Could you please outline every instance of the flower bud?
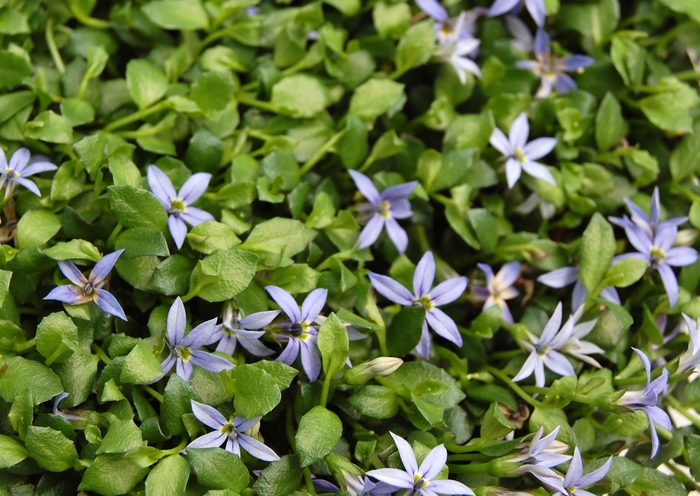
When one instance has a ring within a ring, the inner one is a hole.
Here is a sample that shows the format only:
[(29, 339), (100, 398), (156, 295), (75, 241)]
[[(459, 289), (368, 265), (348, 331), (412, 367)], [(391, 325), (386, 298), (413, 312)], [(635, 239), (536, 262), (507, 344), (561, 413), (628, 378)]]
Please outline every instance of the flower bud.
[(380, 376), (385, 376), (390, 374), (397, 370), (403, 363), (403, 359), (392, 357), (379, 357), (365, 362), (354, 367), (346, 372), (343, 378), (345, 383), (351, 385), (359, 385), (363, 384), (373, 377)]

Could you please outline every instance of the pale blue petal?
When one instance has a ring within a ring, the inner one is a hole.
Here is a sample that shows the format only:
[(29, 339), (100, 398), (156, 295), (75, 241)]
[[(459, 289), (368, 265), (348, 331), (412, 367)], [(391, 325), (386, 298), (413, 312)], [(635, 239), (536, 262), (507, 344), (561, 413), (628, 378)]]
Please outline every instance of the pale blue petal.
[(178, 197), (187, 205), (190, 205), (198, 200), (206, 190), (212, 177), (210, 173), (196, 173), (187, 179), (180, 190)]
[(670, 249), (667, 253), (665, 261), (666, 264), (677, 267), (689, 265), (696, 262), (698, 259), (698, 253), (695, 249), (688, 247), (678, 247)]
[(301, 312), (301, 322), (312, 322), (321, 312), (325, 304), (328, 294), (328, 290), (324, 288), (319, 288), (312, 291), (305, 299), (302, 305)]
[(58, 261), (58, 266), (61, 272), (74, 284), (80, 287), (83, 287), (90, 282), (81, 272), (71, 261), (67, 260), (63, 261)]
[(372, 245), (378, 238), (384, 226), (385, 218), (379, 214), (375, 213), (370, 219), (360, 233), (357, 240), (357, 244), (359, 245), (359, 249), (363, 249)]
[(43, 298), (45, 300), (56, 300), (64, 303), (75, 304), (85, 303), (83, 302), (84, 296), (80, 288), (72, 285), (66, 285), (62, 286), (59, 286), (53, 289), (48, 295)]
[(184, 243), (185, 238), (187, 233), (187, 227), (183, 220), (179, 217), (173, 216), (175, 215), (170, 215), (168, 219), (169, 230), (178, 249), (180, 249)]
[(186, 335), (182, 341), (182, 346), (195, 350), (205, 345), (215, 342), (215, 332), (217, 328), (216, 323), (217, 319), (215, 318), (200, 324), (193, 329)]
[(545, 344), (551, 342), (554, 338), (558, 330), (560, 329), (562, 320), (562, 305), (560, 301), (556, 307), (554, 312), (545, 327), (541, 335), (539, 342)]
[(228, 435), (215, 431), (204, 435), (196, 439), (187, 445), (185, 449), (190, 448), (215, 448), (221, 446), (225, 441)]
[(521, 162), (513, 158), (508, 158), (506, 162), (506, 171), (507, 183), (510, 190), (517, 182), (521, 175), (522, 171)]
[(22, 172), (29, 162), (30, 158), (30, 151), (26, 148), (21, 148), (16, 150), (11, 157), (9, 164), (9, 168), (13, 170), (18, 172)]
[(418, 181), (413, 181), (401, 184), (394, 186), (388, 187), (382, 192), (380, 196), (382, 200), (392, 202), (407, 198), (413, 191), (418, 184)]
[(461, 347), (463, 343), (462, 338), (456, 325), (452, 318), (451, 318), (439, 309), (433, 308), (426, 313), (426, 319), (430, 327), (439, 335), (451, 342)]
[(556, 185), (556, 181), (546, 166), (537, 162), (532, 161), (529, 161), (522, 163), (522, 169), (529, 174), (529, 175), (553, 185)]
[(577, 86), (574, 80), (569, 76), (560, 72), (557, 77), (554, 83), (554, 87), (559, 94), (565, 94), (572, 91), (576, 90)]
[(578, 447), (576, 447), (568, 470), (565, 476), (564, 483), (564, 487), (578, 486), (578, 483), (581, 478), (583, 474), (583, 464), (580, 453)]
[(512, 380), (514, 382), (518, 382), (532, 375), (535, 370), (536, 364), (538, 361), (538, 357), (537, 352), (533, 350), (528, 357), (518, 373)]
[(544, 0), (525, 0), (525, 4), (527, 9), (538, 27), (542, 27), (544, 25), (545, 17), (545, 7)]
[(322, 366), (321, 365), (321, 361), (317, 350), (313, 343), (308, 343), (310, 342), (299, 340), (302, 366), (310, 382), (315, 382), (318, 378), (320, 374)]
[(507, 136), (498, 128), (494, 128), (489, 140), (490, 144), (500, 152), (504, 156), (510, 156), (514, 152), (514, 148), (511, 144)]
[(467, 486), (460, 482), (451, 480), (432, 480), (429, 487), (436, 493), (442, 495), (463, 495), (474, 496), (474, 492)]
[(264, 461), (271, 462), (280, 460), (280, 457), (269, 447), (257, 440), (249, 436), (239, 433), (238, 438), (241, 448), (257, 459)]
[(431, 481), (436, 477), (445, 466), (447, 459), (447, 451), (444, 446), (441, 444), (430, 451), (421, 464), (417, 472), (425, 479)]
[(290, 338), (287, 345), (283, 351), (277, 359), (279, 361), (287, 365), (291, 366), (294, 362), (298, 356), (299, 352), (300, 341), (295, 338)]
[(58, 169), (57, 165), (47, 162), (38, 162), (31, 165), (25, 169), (21, 173), (21, 177), (24, 178), (40, 173), (48, 171), (52, 171)]
[(535, 38), (534, 50), (535, 54), (539, 57), (550, 56), (550, 39), (548, 34), (542, 29), (538, 29)]
[(657, 269), (660, 275), (669, 300), (669, 307), (673, 308), (677, 302), (679, 291), (678, 281), (673, 271), (670, 266), (663, 264), (658, 264)]
[(28, 189), (37, 196), (41, 197), (40, 191), (36, 184), (32, 181), (24, 178), (18, 177), (19, 178), (14, 178), (9, 181), (15, 182), (23, 186)]
[(430, 355), (430, 348), (431, 344), (427, 321), (424, 321), (422, 328), (421, 338), (418, 344), (415, 349), (416, 353), (423, 359), (428, 360)]
[(562, 62), (563, 62), (565, 70), (571, 72), (587, 67), (593, 64), (596, 61), (592, 58), (587, 56), (581, 55), (573, 55), (564, 58)]
[(448, 14), (444, 7), (438, 2), (435, 0), (416, 0), (417, 4), (421, 10), (434, 19), (442, 23), (446, 22), (449, 19)]
[(452, 278), (445, 281), (436, 286), (429, 294), (431, 301), (434, 306), (440, 306), (454, 301), (462, 295), (466, 289), (468, 282), (467, 278), (463, 276), (460, 277)]
[(511, 11), (518, 6), (519, 0), (496, 0), (490, 8), (488, 12), (488, 17), (493, 17), (498, 16)]
[(181, 219), (189, 224), (193, 227), (205, 222), (212, 221), (216, 220), (214, 216), (207, 212), (198, 208), (194, 207), (187, 207), (186, 211), (180, 214)]
[(390, 431), (390, 435), (391, 435), (397, 448), (405, 470), (407, 475), (417, 473), (418, 467), (415, 455), (409, 443), (404, 439)]
[(166, 327), (167, 329), (167, 339), (171, 345), (179, 345), (183, 342), (186, 323), (186, 314), (184, 306), (180, 297), (177, 297), (170, 309), (168, 314)]
[(199, 421), (213, 429), (219, 429), (227, 423), (227, 419), (217, 410), (210, 406), (191, 399), (191, 404), (192, 412)]
[(301, 323), (302, 321), (299, 306), (290, 293), (276, 286), (265, 286), (265, 288), (275, 302), (279, 305), (282, 310), (290, 319), (294, 323)]
[(186, 382), (189, 382), (193, 371), (193, 365), (181, 359), (177, 359), (176, 364), (176, 374)]
[(613, 460), (613, 456), (610, 456), (606, 462), (602, 466), (595, 470), (594, 470), (583, 476), (578, 480), (576, 486), (581, 487), (587, 487), (592, 485), (598, 482), (604, 478), (608, 473), (612, 465)]
[(102, 289), (95, 289), (95, 296), (94, 301), (104, 312), (122, 319), (122, 320), (127, 321), (126, 316), (121, 306), (115, 297), (107, 291)]
[(545, 356), (543, 362), (545, 366), (554, 372), (562, 376), (575, 376), (576, 374), (570, 362), (565, 356), (558, 352), (550, 349)]
[(381, 202), (380, 195), (377, 189), (372, 182), (366, 175), (354, 170), (348, 170), (349, 173), (360, 193), (371, 203), (376, 206)]
[(523, 149), (523, 151), (527, 158), (531, 160), (537, 160), (549, 154), (555, 147), (557, 143), (557, 138), (538, 138), (528, 143)]
[(208, 371), (216, 373), (226, 370), (232, 370), (235, 366), (222, 357), (206, 352), (198, 350), (192, 350), (190, 361), (194, 364)]
[(152, 194), (159, 200), (166, 210), (166, 211), (170, 209), (172, 199), (176, 198), (176, 192), (168, 176), (154, 165), (149, 165), (147, 172), (147, 178)]
[(368, 276), (374, 289), (388, 299), (394, 302), (405, 306), (409, 306), (413, 304), (413, 296), (408, 289), (390, 277), (370, 272)]
[(509, 140), (511, 144), (515, 149), (519, 148), (523, 149), (525, 147), (529, 133), (529, 125), (528, 118), (525, 112), (518, 115), (512, 124), (509, 133)]
[(260, 329), (270, 324), (281, 312), (277, 310), (270, 311), (265, 311), (252, 314), (242, 318), (238, 321), (241, 327), (245, 329), (255, 330)]
[(554, 288), (562, 288), (571, 284), (578, 280), (578, 273), (579, 271), (577, 267), (563, 267), (539, 276), (536, 280), (548, 286)]
[(496, 276), (496, 281), (498, 281), (500, 287), (505, 288), (512, 286), (519, 277), (520, 276), (521, 264), (517, 262), (510, 262), (503, 265)]
[(121, 249), (104, 256), (96, 263), (91, 273), (89, 278), (93, 285), (96, 286), (106, 278), (109, 274), (120, 255), (125, 251), (125, 249)]
[(413, 279), (413, 284), (414, 294), (416, 298), (420, 298), (428, 294), (431, 290), (435, 275), (436, 267), (433, 255), (430, 251), (427, 251), (416, 266)]
[(395, 219), (391, 218), (386, 218), (385, 223), (386, 227), (388, 236), (392, 241), (400, 255), (406, 251), (408, 244), (408, 237), (405, 230), (401, 227)]

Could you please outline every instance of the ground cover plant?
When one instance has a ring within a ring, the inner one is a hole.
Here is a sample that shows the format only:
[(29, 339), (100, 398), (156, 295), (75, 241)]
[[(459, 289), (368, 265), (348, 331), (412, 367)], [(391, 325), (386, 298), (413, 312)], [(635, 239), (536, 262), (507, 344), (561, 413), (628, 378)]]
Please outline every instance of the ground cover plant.
[(232, 495), (347, 494), (352, 495), (521, 494), (584, 496), (607, 494), (682, 496), (698, 489), (700, 463), (700, 309), (697, 240), (700, 223), (700, 3), (693, 0), (325, 0), (305, 1), (211, 0), (6, 0), (0, 2), (0, 199), (0, 495)]

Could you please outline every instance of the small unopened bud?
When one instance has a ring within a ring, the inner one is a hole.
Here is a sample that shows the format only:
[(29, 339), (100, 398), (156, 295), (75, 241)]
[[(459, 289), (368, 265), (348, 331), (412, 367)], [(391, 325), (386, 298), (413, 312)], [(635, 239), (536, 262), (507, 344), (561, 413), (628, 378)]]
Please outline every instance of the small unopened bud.
[(365, 362), (354, 367), (346, 372), (343, 379), (346, 384), (353, 385), (359, 385), (363, 384), (373, 377), (382, 376), (386, 376), (397, 370), (403, 363), (403, 359), (392, 357), (381, 357)]
[(700, 233), (695, 229), (683, 229), (678, 231), (676, 239), (674, 243), (675, 246), (692, 246), (697, 239)]

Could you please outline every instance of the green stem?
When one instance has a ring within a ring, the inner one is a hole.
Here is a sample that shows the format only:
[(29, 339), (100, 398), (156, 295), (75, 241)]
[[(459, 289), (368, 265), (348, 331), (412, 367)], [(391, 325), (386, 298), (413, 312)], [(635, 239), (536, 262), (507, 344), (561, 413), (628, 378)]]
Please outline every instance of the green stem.
[(108, 364), (112, 362), (112, 361), (106, 354), (96, 343), (92, 343), (91, 348), (100, 359), (106, 364)]
[(168, 104), (165, 100), (161, 102), (145, 109), (140, 110), (122, 118), (109, 123), (104, 128), (104, 132), (110, 132), (116, 129), (140, 120), (151, 115), (167, 108)]
[(330, 375), (326, 375), (323, 384), (321, 396), (319, 405), (325, 408), (327, 404), (332, 377)]
[(61, 354), (68, 350), (67, 346), (65, 344), (61, 343), (61, 345), (45, 360), (44, 365), (48, 367), (57, 359), (59, 358)]
[(347, 129), (343, 129), (334, 135), (318, 150), (314, 154), (300, 169), (300, 175), (303, 175), (309, 172), (325, 155), (345, 134), (347, 131)]
[(56, 44), (54, 36), (53, 27), (54, 20), (51, 17), (47, 22), (45, 30), (45, 35), (47, 44), (55, 65), (60, 74), (64, 75), (66, 71), (65, 65)]
[(120, 224), (117, 224), (117, 225), (112, 232), (109, 237), (106, 243), (106, 247), (112, 248), (114, 245), (115, 240), (117, 236), (121, 231), (124, 227)]
[(680, 412), (684, 416), (693, 423), (696, 428), (700, 429), (700, 417), (696, 414), (688, 410), (688, 408), (681, 404), (680, 401), (671, 395), (667, 395), (666, 398), (671, 406)]
[[(151, 387), (146, 385), (141, 385), (142, 388), (152, 396), (160, 403), (163, 403), (164, 399), (163, 395), (156, 391)], [(179, 452), (179, 450), (176, 451)]]
[(29, 351), (35, 348), (36, 343), (35, 339), (31, 339), (20, 345), (15, 345), (13, 349), (17, 354), (21, 354), (25, 352)]
[(478, 450), (482, 445), (460, 445), (452, 443), (444, 443), (445, 448), (451, 453), (459, 453), (457, 454), (465, 453), (469, 453)]
[(695, 80), (700, 79), (700, 71), (692, 70), (686, 70), (688, 71), (684, 71), (673, 74), (676, 78), (682, 81)]
[(313, 480), (312, 480), (310, 471), (308, 467), (307, 467), (305, 468), (304, 469), (304, 480), (305, 478), (307, 492), (313, 496), (316, 496), (317, 494), (313, 485)]
[(94, 18), (83, 12), (77, 5), (77, 0), (73, 0), (69, 2), (71, 12), (79, 22), (87, 26), (98, 29), (111, 29), (111, 24), (107, 21), (100, 19)]
[(265, 102), (248, 96), (244, 94), (240, 94), (236, 97), (240, 103), (253, 107), (259, 108), (265, 110), (275, 113), (279, 111), (278, 107), (274, 105), (269, 102)]
[(290, 405), (287, 409), (286, 416), (285, 432), (292, 451), (296, 451), (295, 435), (294, 416), (294, 407)]
[(492, 469), (491, 462), (487, 463), (475, 464), (474, 463), (467, 465), (449, 465), (449, 470), (451, 474), (482, 474), (491, 475)]
[(521, 387), (514, 383), (512, 381), (506, 374), (499, 370), (494, 367), (488, 365), (483, 368), (499, 379), (512, 389), (519, 397), (529, 404), (534, 407), (540, 407), (544, 406), (542, 402), (536, 400), (526, 393)]
[(162, 450), (161, 452), (163, 456), (167, 456), (176, 454), (180, 452), (187, 444), (188, 439), (185, 437), (183, 437), (180, 443), (175, 447), (171, 449), (167, 450)]
[(487, 456), (479, 453), (471, 453), (467, 454), (457, 454), (448, 456), (448, 462), (465, 461), (483, 461), (488, 458)]
[(199, 284), (190, 290), (185, 296), (181, 297), (181, 299), (183, 303), (188, 301), (195, 297), (198, 293), (206, 284), (202, 283), (203, 284)]

